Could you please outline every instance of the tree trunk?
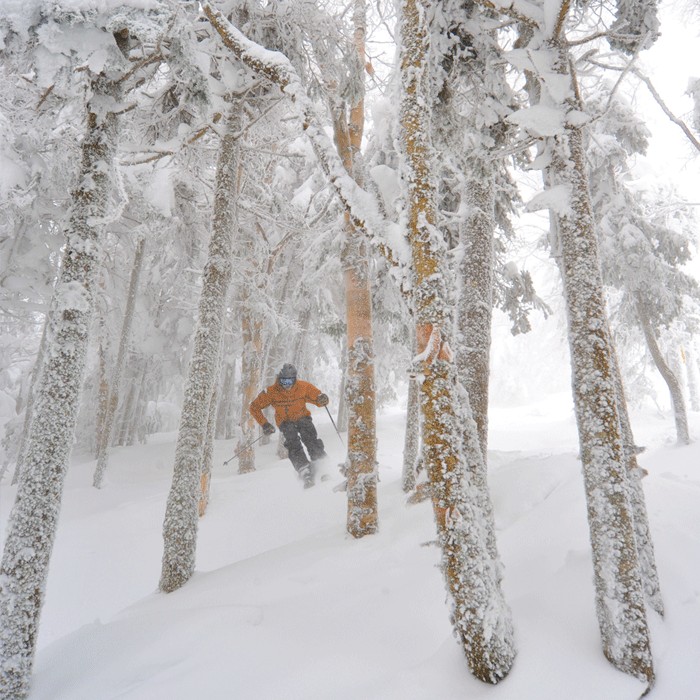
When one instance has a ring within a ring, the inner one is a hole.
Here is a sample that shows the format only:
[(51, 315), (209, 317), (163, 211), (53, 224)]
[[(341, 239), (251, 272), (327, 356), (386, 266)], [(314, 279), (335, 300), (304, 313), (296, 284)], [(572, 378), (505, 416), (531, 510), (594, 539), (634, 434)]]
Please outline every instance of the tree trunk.
[(611, 347), (611, 358), (614, 377), (627, 475), (627, 486), (633, 515), (636, 543), (645, 595), (649, 606), (660, 615), (664, 616), (664, 606), (662, 600), (653, 544), (651, 537), (641, 478), (642, 471), (637, 462), (637, 450), (628, 411), (623, 381), (616, 350)]
[(226, 299), (232, 272), (232, 238), (237, 227), (236, 212), (236, 180), (240, 156), (237, 136), (240, 126), (240, 104), (233, 104), (229, 112), (226, 132), (222, 139), (217, 166), (212, 231), (199, 306), (198, 322), (185, 393), (176, 449), (173, 480), (167, 503), (163, 530), (164, 548), (160, 587), (163, 592), (172, 592), (186, 583), (194, 572), (198, 521), (198, 508), (204, 444), (207, 430), (210, 405), (219, 359)]
[(99, 325), (100, 335), (98, 343), (98, 359), (97, 402), (97, 409), (95, 431), (95, 458), (99, 455), (101, 450), (107, 439), (106, 434), (106, 420), (109, 412), (110, 390), (107, 368), (107, 351), (106, 347), (107, 335), (105, 329), (105, 321), (104, 314), (100, 314)]
[[(262, 377), (261, 359), (262, 355), (262, 323), (248, 307), (248, 294), (245, 294), (242, 305), (242, 336), (243, 344), (241, 366), (241, 394), (242, 398), (240, 427), (241, 433), (239, 448), (252, 442), (255, 438), (258, 426), (256, 422), (250, 413), (249, 407), (261, 389)], [(238, 460), (239, 464), (238, 473), (247, 473), (255, 470), (255, 448), (251, 446), (241, 450)]]
[(684, 356), (688, 380), (688, 390), (690, 401), (691, 411), (700, 411), (700, 379), (698, 375), (698, 369), (696, 355), (693, 349), (690, 345), (684, 349)]
[(400, 139), (404, 170), (402, 176), (407, 192), (407, 229), (412, 256), (413, 294), (417, 344), (416, 371), (422, 378), (421, 387), (423, 422), (423, 457), (430, 481), (433, 507), (442, 554), (442, 569), (452, 604), (452, 622), (472, 673), (482, 681), (496, 683), (508, 674), (515, 656), (511, 615), (502, 595), (496, 563), (488, 549), (487, 521), (479, 507), (479, 497), (466, 471), (455, 410), (458, 402), (455, 370), (448, 341), (452, 326), (449, 305), (447, 251), (443, 235), (435, 229), (436, 193), (431, 176), (432, 164), (427, 136), (430, 132), (430, 100), (427, 86), (429, 49), (427, 26), (427, 7), (419, 0), (402, 0), (400, 26), (400, 74), (401, 78)]
[[(73, 194), (73, 203), (59, 281), (54, 294), (47, 335), (45, 360), (36, 393), (34, 413), (28, 438), (26, 458), (19, 482), (16, 500), (10, 517), (0, 572), (0, 699), (19, 700), (28, 694), (39, 621), (66, 473), (76, 424), (92, 314), (94, 278), (100, 255), (101, 233), (108, 213), (112, 166), (117, 146), (117, 115), (104, 109), (105, 104), (120, 104), (120, 89), (102, 74), (92, 80), (92, 96), (88, 104), (87, 131), (83, 142), (79, 183)], [(120, 47), (124, 46), (121, 35), (114, 35)]]
[(366, 241), (361, 233), (357, 232), (346, 216), (346, 238), (342, 253), (345, 282), (348, 351), (347, 355), (346, 394), (348, 409), (347, 457), (346, 466), (348, 508), (347, 513), (347, 531), (356, 538), (375, 533), (378, 527), (377, 498), (376, 427), (373, 338), (372, 334), (371, 297)]
[(341, 352), (341, 361), (340, 365), (341, 377), (338, 395), (338, 408), (336, 422), (339, 432), (347, 432), (348, 428), (348, 415), (346, 394), (347, 360), (347, 334), (343, 340)]
[[(347, 531), (356, 538), (376, 533), (378, 526), (377, 497), (376, 426), (376, 406), (370, 270), (369, 265), (367, 240), (363, 232), (356, 230), (349, 213), (345, 211), (345, 238), (341, 254), (341, 263), (344, 273), (347, 333), (347, 358), (345, 395), (348, 412), (348, 438), (346, 466), (347, 488)], [(360, 153), (364, 124), (364, 96), (360, 94), (347, 119), (344, 103), (332, 105), (336, 148), (346, 170), (358, 184), (362, 184), (360, 170), (356, 163)], [(358, 66), (362, 71), (365, 63), (366, 4), (364, 0), (355, 0), (353, 14), (355, 44), (359, 59)]]
[(404, 442), (402, 476), (402, 489), (405, 493), (409, 493), (415, 489), (418, 469), (420, 449), (420, 389), (416, 378), (410, 378), (408, 388), (406, 422)]
[(495, 177), (492, 165), (475, 158), (471, 162), (472, 170), (465, 190), (468, 212), (461, 236), (463, 252), (459, 267), (459, 295), (457, 325), (459, 334), (456, 351), (456, 362), (458, 374), (468, 393), (473, 416), (476, 423), (483, 462), (486, 467), (488, 443), (488, 412), (494, 263), (493, 242), (494, 237)]
[(665, 360), (658, 344), (655, 333), (641, 295), (637, 294), (635, 303), (638, 316), (648, 349), (657, 368), (667, 385), (669, 390), (673, 409), (676, 429), (677, 441), (679, 445), (688, 445), (690, 441), (685, 401), (680, 383)]
[[(421, 428), (420, 423), (420, 388), (416, 376), (410, 373), (409, 377), (403, 457), (402, 478), (402, 488), (405, 493), (409, 493), (414, 490), (416, 486), (417, 470), (419, 461)], [(413, 355), (417, 354), (415, 335), (412, 343)]]
[(203, 462), (202, 471), (200, 479), (200, 495), (198, 509), (198, 515), (201, 517), (205, 515), (210, 496), (211, 479), (211, 475), (213, 463), (214, 441), (214, 437), (216, 425), (216, 409), (219, 393), (216, 387), (217, 383), (215, 381), (215, 387), (211, 397), (207, 426), (206, 437), (203, 455)]
[[(549, 185), (569, 192), (570, 205), (564, 213), (556, 212), (558, 226), (562, 273), (568, 317), (574, 403), (578, 428), (593, 556), (597, 611), (605, 656), (618, 668), (652, 685), (654, 678), (642, 583), (625, 464), (612, 359), (612, 346), (605, 307), (596, 236), (589, 195), (581, 129), (567, 124), (562, 134), (547, 139), (547, 146), (552, 161), (545, 174)], [(577, 94), (575, 80), (571, 72), (567, 45), (557, 33), (550, 43), (557, 57), (555, 73), (569, 78), (572, 94)], [(565, 105), (569, 110), (581, 110), (578, 100), (569, 97)], [(545, 85), (541, 94), (548, 94)]]
[(32, 371), (30, 385), (27, 399), (25, 407), (25, 415), (23, 423), (22, 432), (16, 461), (15, 470), (12, 479), (12, 486), (17, 483), (26, 458), (30, 428), (34, 410), (36, 389), (39, 384), (39, 379), (43, 365), (47, 338), (47, 330), (49, 326), (49, 320), (50, 314), (48, 314), (44, 327), (35, 363)]
[(223, 378), (222, 390), (219, 393), (219, 400), (217, 413), (215, 437), (222, 440), (226, 440), (230, 439), (229, 417), (232, 401), (234, 382), (234, 377), (235, 363), (226, 357), (229, 353), (225, 352), (223, 360), (222, 372)]
[(111, 446), (116, 412), (123, 373), (127, 357), (127, 353), (134, 315), (136, 298), (146, 242), (143, 236), (137, 243), (131, 274), (127, 296), (127, 301), (122, 326), (116, 363), (112, 377), (110, 394), (101, 433), (103, 438), (98, 447), (96, 470), (93, 479), (93, 486), (99, 489), (102, 485), (107, 464), (109, 447)]
[(148, 428), (146, 421), (147, 397), (148, 375), (149, 359), (145, 359), (139, 364), (143, 367), (140, 371), (134, 371), (132, 381), (134, 392), (134, 408), (126, 418), (127, 424), (127, 445), (133, 445), (137, 439), (140, 444), (144, 444), (147, 442)]
[(118, 423), (117, 435), (107, 447), (134, 445), (134, 427), (137, 402), (137, 398), (139, 390), (135, 383), (131, 383), (126, 395), (117, 425)]

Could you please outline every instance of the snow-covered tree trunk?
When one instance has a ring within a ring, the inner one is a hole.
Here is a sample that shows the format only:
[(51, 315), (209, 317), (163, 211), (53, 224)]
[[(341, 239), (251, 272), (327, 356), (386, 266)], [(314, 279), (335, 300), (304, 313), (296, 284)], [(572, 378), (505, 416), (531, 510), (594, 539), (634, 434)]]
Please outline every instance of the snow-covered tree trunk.
[[(36, 391), (34, 414), (28, 438), (26, 459), (20, 475), (16, 500), (9, 520), (5, 547), (0, 568), (0, 699), (18, 700), (27, 696), (49, 563), (56, 530), (66, 472), (75, 430), (92, 313), (94, 278), (100, 254), (101, 236), (108, 213), (113, 164), (118, 138), (118, 117), (104, 106), (119, 103), (121, 91), (118, 84), (101, 74), (92, 78), (92, 91), (87, 110), (87, 128), (82, 148), (79, 184), (73, 193), (73, 206), (68, 226), (60, 276), (54, 295), (47, 334), (45, 359)], [(114, 35), (121, 49), (127, 36)]]
[(637, 549), (645, 594), (649, 606), (660, 615), (665, 615), (653, 544), (651, 537), (645, 500), (642, 485), (642, 470), (638, 464), (637, 457), (638, 449), (635, 442), (628, 410), (624, 385), (616, 350), (612, 346), (611, 359), (617, 396), (617, 401), (627, 474), (627, 485), (633, 516)]
[(25, 406), (25, 413), (19, 447), (14, 471), (12, 481), (13, 486), (17, 483), (26, 458), (31, 421), (33, 417), (35, 402), (35, 393), (39, 384), (39, 379), (44, 360), (46, 344), (47, 332), (49, 325), (48, 316), (42, 334), (42, 336), (32, 372), (27, 400)]
[(426, 84), (429, 49), (427, 26), (427, 7), (419, 0), (402, 0), (400, 8), (400, 65), (401, 91), (399, 148), (402, 156), (402, 178), (406, 189), (407, 231), (411, 249), (413, 280), (413, 300), (418, 354), (414, 361), (421, 380), (423, 423), (423, 458), (429, 476), (433, 506), (442, 554), (442, 568), (452, 605), (452, 622), (472, 673), (482, 681), (496, 683), (508, 674), (515, 657), (512, 622), (499, 585), (499, 573), (488, 548), (484, 514), (479, 507), (479, 498), (465, 468), (464, 457), (459, 448), (461, 430), (456, 411), (458, 400), (455, 370), (449, 343), (452, 322), (448, 299), (449, 276), (445, 241), (436, 227), (436, 193), (431, 174), (429, 89)]
[(205, 443), (203, 454), (203, 460), (202, 471), (200, 479), (200, 493), (198, 509), (198, 515), (201, 517), (205, 515), (209, 503), (211, 482), (211, 474), (213, 466), (214, 438), (216, 426), (216, 409), (219, 391), (216, 386), (217, 382), (215, 382), (215, 386), (210, 402)]
[(130, 340), (140, 276), (145, 248), (146, 237), (141, 237), (137, 244), (130, 279), (117, 357), (112, 378), (109, 398), (107, 402), (102, 431), (102, 439), (98, 447), (96, 470), (93, 479), (93, 485), (98, 489), (102, 486), (108, 458), (108, 452), (111, 445), (122, 377), (127, 357), (127, 351)]
[(347, 531), (356, 538), (375, 533), (378, 527), (377, 496), (376, 425), (375, 391), (374, 380), (374, 361), (369, 270), (367, 255), (367, 243), (363, 235), (357, 231), (346, 216), (346, 234), (341, 260), (344, 267), (348, 351), (347, 358), (345, 397), (348, 408), (347, 458), (346, 465), (348, 510), (347, 515)]
[[(546, 140), (550, 163), (544, 176), (552, 191), (568, 193), (568, 205), (556, 207), (559, 252), (568, 317), (573, 392), (588, 509), (589, 527), (593, 556), (597, 614), (606, 657), (619, 669), (651, 684), (654, 677), (640, 568), (625, 463), (612, 358), (612, 345), (605, 306), (596, 235), (591, 208), (581, 128), (567, 123), (561, 133)], [(570, 88), (569, 97), (557, 106), (573, 113), (581, 112), (567, 46), (560, 33), (569, 3), (562, 3), (559, 28), (550, 41), (553, 75), (568, 77)]]
[(459, 296), (457, 314), (458, 339), (455, 358), (458, 374), (468, 393), (472, 412), (477, 428), (481, 452), (485, 470), (488, 444), (488, 414), (494, 262), (493, 245), (494, 236), (495, 176), (492, 164), (474, 157), (465, 191), (467, 214), (462, 230), (461, 240), (463, 251), (459, 266)]
[(211, 399), (218, 366), (227, 294), (232, 272), (232, 239), (237, 226), (235, 193), (240, 155), (240, 147), (237, 134), (240, 128), (240, 106), (237, 102), (231, 107), (227, 118), (226, 131), (221, 141), (217, 166), (212, 229), (207, 262), (204, 273), (193, 352), (189, 369), (176, 448), (173, 480), (167, 502), (163, 531), (164, 549), (160, 586), (161, 591), (171, 592), (184, 585), (194, 572), (198, 521), (198, 505), (204, 446), (207, 430)]
[(694, 350), (690, 345), (684, 348), (684, 353), (686, 366), (688, 386), (688, 392), (692, 411), (700, 411), (700, 377), (698, 371), (697, 358)]
[(666, 383), (669, 390), (675, 421), (677, 441), (679, 445), (689, 445), (690, 439), (685, 399), (680, 383), (664, 358), (660, 348), (648, 313), (641, 295), (636, 294), (636, 311), (645, 339), (648, 349), (659, 372)]
[[(345, 397), (348, 411), (348, 436), (346, 468), (347, 486), (347, 531), (356, 538), (375, 533), (378, 527), (377, 498), (376, 425), (376, 411), (370, 268), (366, 235), (353, 225), (350, 214), (346, 209), (344, 225), (345, 236), (341, 253), (341, 263), (344, 273), (347, 334), (347, 347), (345, 379)], [(359, 94), (347, 117), (345, 104), (341, 102), (332, 107), (336, 148), (347, 172), (360, 186), (363, 182), (358, 162), (364, 128), (364, 95)], [(366, 1), (355, 0), (353, 7), (354, 39), (359, 60), (355, 63), (358, 70), (364, 71), (365, 59)]]
[(348, 426), (348, 420), (347, 401), (345, 397), (345, 393), (347, 369), (347, 336), (345, 336), (342, 343), (340, 366), (341, 377), (338, 394), (338, 408), (336, 422), (339, 432), (347, 432)]
[[(420, 387), (415, 376), (410, 373), (408, 385), (406, 419), (404, 442), (402, 474), (402, 489), (406, 494), (414, 490), (416, 486), (418, 463), (419, 463), (421, 430), (420, 417)], [(413, 356), (417, 355), (417, 351), (415, 339), (415, 333), (413, 333), (412, 344)]]
[(219, 400), (217, 412), (217, 419), (215, 435), (217, 439), (231, 439), (231, 434), (230, 417), (235, 376), (235, 361), (227, 357), (225, 352), (222, 369), (223, 380), (221, 392), (219, 392)]
[(240, 438), (239, 449), (241, 449), (238, 460), (238, 473), (247, 473), (255, 470), (255, 454), (254, 447), (250, 446), (242, 449), (244, 445), (249, 445), (254, 441), (258, 426), (256, 422), (250, 413), (249, 407), (261, 389), (262, 379), (262, 324), (254, 309), (249, 308), (249, 295), (246, 290), (243, 295), (241, 320), (242, 328), (241, 393), (241, 405)]
[(405, 493), (409, 493), (415, 489), (420, 447), (420, 388), (415, 378), (410, 378), (408, 386), (406, 421), (404, 441), (402, 476), (402, 489)]
[(100, 313), (99, 325), (97, 395), (97, 411), (95, 425), (95, 457), (99, 454), (103, 444), (106, 440), (105, 431), (107, 415), (109, 411), (110, 389), (108, 378), (107, 365), (107, 352), (106, 348), (107, 340), (106, 325), (104, 315)]
[(112, 441), (110, 446), (127, 446), (134, 445), (136, 441), (143, 432), (142, 420), (145, 408), (144, 396), (148, 373), (148, 361), (143, 361), (139, 370), (135, 368), (131, 375), (131, 381), (123, 403), (123, 407), (118, 418), (114, 422), (113, 435), (115, 431), (117, 435)]

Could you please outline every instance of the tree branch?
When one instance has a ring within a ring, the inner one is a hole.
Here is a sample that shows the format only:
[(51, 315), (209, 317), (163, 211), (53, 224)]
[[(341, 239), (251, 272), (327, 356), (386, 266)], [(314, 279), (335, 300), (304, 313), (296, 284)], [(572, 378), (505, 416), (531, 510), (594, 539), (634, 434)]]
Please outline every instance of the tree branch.
[(647, 87), (657, 103), (661, 108), (669, 119), (680, 128), (694, 147), (700, 152), (700, 142), (685, 122), (676, 116), (665, 103), (649, 78), (644, 75), (636, 68), (632, 68), (632, 71)]
[(527, 2), (518, 2), (518, 0), (475, 0), (477, 4), (505, 15), (518, 22), (531, 27), (541, 27), (544, 21), (544, 17), (541, 9)]
[(269, 50), (249, 40), (218, 11), (205, 2), (202, 8), (204, 14), (220, 36), (225, 46), (250, 69), (266, 77), (280, 88), (285, 95), (290, 98), (321, 167), (350, 216), (354, 226), (369, 237), (391, 264), (398, 265), (398, 257), (387, 241), (386, 231), (389, 223), (381, 214), (374, 198), (356, 184), (346, 171), (330, 140), (316, 117), (315, 112), (298, 75), (286, 56), (278, 52)]
[(686, 123), (674, 114), (664, 101), (649, 78), (636, 68), (630, 64), (622, 67), (605, 64), (589, 58), (587, 60), (592, 64), (607, 69), (617, 71), (621, 71), (623, 74), (616, 84), (614, 88), (616, 90), (625, 73), (630, 72), (645, 84), (654, 99), (672, 123), (676, 124), (680, 128), (696, 150), (700, 152), (700, 141)]

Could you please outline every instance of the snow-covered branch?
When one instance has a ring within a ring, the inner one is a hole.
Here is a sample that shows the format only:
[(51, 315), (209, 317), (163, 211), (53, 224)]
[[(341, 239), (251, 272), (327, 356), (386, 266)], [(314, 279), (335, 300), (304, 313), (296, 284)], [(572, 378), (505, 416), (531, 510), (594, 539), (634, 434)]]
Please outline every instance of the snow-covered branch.
[(687, 124), (673, 113), (664, 101), (649, 78), (636, 69), (631, 70), (647, 87), (657, 103), (669, 119), (681, 129), (696, 150), (700, 151), (700, 142)]
[[(675, 115), (665, 102), (650, 79), (638, 69), (632, 65), (628, 65), (621, 67), (603, 63), (590, 58), (586, 59), (593, 65), (595, 65), (610, 70), (622, 71), (623, 75), (628, 72), (632, 73), (645, 84), (654, 99), (672, 123), (676, 124), (683, 132), (694, 148), (700, 152), (700, 141), (687, 124), (681, 119)], [(615, 89), (620, 82), (619, 79), (616, 84)]]
[(387, 230), (391, 224), (383, 217), (373, 196), (357, 185), (347, 172), (332, 143), (319, 122), (312, 103), (308, 96), (296, 71), (286, 56), (279, 52), (269, 50), (248, 39), (219, 11), (215, 9), (208, 3), (203, 3), (203, 12), (220, 36), (224, 44), (250, 69), (265, 76), (279, 87), (291, 100), (320, 165), (349, 214), (355, 227), (370, 237), (384, 255), (392, 264), (397, 265), (403, 257), (389, 244)]
[(525, 0), (477, 0), (478, 5), (494, 10), (528, 26), (543, 26), (544, 22), (544, 16), (541, 8)]

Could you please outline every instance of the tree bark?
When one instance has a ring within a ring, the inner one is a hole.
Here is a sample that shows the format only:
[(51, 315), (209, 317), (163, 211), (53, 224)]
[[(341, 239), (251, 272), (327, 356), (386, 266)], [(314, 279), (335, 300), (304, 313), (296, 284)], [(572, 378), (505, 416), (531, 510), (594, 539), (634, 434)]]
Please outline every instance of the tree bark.
[[(420, 437), (421, 433), (420, 416), (420, 389), (416, 375), (410, 374), (409, 376), (403, 458), (402, 477), (402, 489), (405, 493), (409, 493), (415, 489), (416, 484), (420, 450)], [(417, 355), (416, 339), (413, 333), (412, 347), (414, 356)]]
[(168, 498), (163, 529), (164, 549), (160, 588), (163, 592), (171, 592), (185, 584), (194, 573), (198, 520), (198, 506), (203, 456), (210, 406), (219, 359), (226, 299), (232, 272), (232, 238), (237, 227), (235, 194), (240, 151), (237, 134), (240, 128), (240, 104), (231, 105), (227, 120), (227, 128), (221, 142), (217, 166), (212, 231), (199, 306), (198, 322), (184, 399), (176, 449), (173, 480)]
[(107, 341), (106, 326), (104, 314), (100, 314), (99, 325), (97, 385), (97, 409), (95, 431), (95, 458), (99, 455), (103, 445), (107, 439), (105, 435), (106, 421), (109, 410), (110, 390), (107, 368), (107, 351), (106, 347)]

